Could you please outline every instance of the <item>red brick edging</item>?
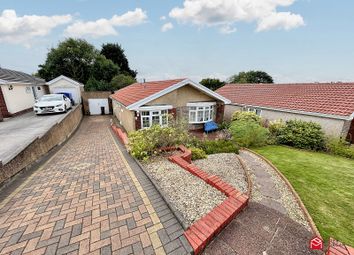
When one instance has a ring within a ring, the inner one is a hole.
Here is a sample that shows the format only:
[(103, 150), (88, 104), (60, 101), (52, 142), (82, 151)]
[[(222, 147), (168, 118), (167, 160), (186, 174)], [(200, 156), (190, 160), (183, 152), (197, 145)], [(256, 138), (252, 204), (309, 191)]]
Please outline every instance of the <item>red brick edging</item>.
[(213, 187), (224, 193), (228, 198), (219, 205), (214, 208), (207, 214), (198, 220), (185, 231), (184, 235), (190, 243), (193, 248), (195, 254), (199, 254), (214, 237), (235, 218), (238, 213), (247, 206), (249, 197), (222, 180), (217, 175), (210, 175), (203, 171), (191, 162), (191, 151), (184, 146), (179, 146), (177, 149), (183, 153), (170, 156), (169, 160), (177, 164), (192, 174), (200, 178)]
[(351, 247), (343, 244), (340, 242), (331, 238), (330, 238), (328, 250), (327, 249), (326, 255), (354, 255), (354, 248)]
[(120, 128), (113, 124), (112, 123), (111, 127), (113, 131), (122, 142), (125, 146), (127, 146), (129, 142), (128, 135)]

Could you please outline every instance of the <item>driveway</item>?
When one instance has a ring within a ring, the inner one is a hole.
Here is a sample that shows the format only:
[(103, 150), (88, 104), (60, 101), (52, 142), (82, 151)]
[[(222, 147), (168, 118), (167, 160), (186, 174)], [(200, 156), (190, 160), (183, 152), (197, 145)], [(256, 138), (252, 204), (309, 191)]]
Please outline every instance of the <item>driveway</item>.
[(19, 153), (30, 144), (38, 137), (42, 136), (53, 126), (60, 121), (65, 118), (68, 113), (64, 114), (56, 114), (37, 116), (32, 112), (31, 112), (15, 117), (7, 119), (0, 123), (0, 163), (5, 164), (15, 157)]
[(0, 193), (0, 254), (186, 254), (190, 247), (184, 237), (182, 228), (160, 195), (135, 162), (117, 141), (110, 130), (110, 118), (105, 116), (84, 117), (78, 130), (70, 140), (43, 165), (37, 169), (21, 184), (5, 197), (6, 191)]

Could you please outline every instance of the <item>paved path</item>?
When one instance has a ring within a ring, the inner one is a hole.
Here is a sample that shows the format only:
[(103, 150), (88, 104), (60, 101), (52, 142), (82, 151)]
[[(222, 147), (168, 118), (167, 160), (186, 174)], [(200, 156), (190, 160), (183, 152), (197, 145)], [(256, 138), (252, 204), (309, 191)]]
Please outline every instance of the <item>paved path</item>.
[(190, 248), (182, 235), (184, 231), (159, 194), (134, 162), (118, 144), (109, 129), (109, 117), (85, 117), (78, 131), (47, 163), (38, 169), (4, 201), (0, 205), (0, 254), (166, 254), (186, 254)]
[(27, 146), (38, 137), (42, 136), (54, 125), (64, 119), (67, 114), (52, 114), (50, 115), (36, 116), (33, 111), (19, 116), (7, 119), (5, 121), (0, 123), (0, 160), (4, 165), (8, 162), (13, 158)]
[[(265, 171), (266, 166), (249, 153), (241, 151), (240, 155), (246, 164), (251, 174), (253, 182), (253, 188), (249, 205), (241, 214), (237, 216), (207, 248), (204, 253), (206, 255), (260, 255), (287, 254), (292, 255), (315, 254), (320, 254), (308, 249), (309, 241), (314, 235), (303, 225), (299, 223), (303, 221), (296, 218), (297, 222), (291, 219), (288, 214), (288, 211), (297, 209), (295, 205), (290, 205), (285, 201), (295, 201), (291, 198), (284, 199), (283, 192), (287, 192), (287, 196), (291, 196), (288, 191), (280, 191), (279, 187), (285, 187), (280, 183), (276, 183), (269, 171)], [(302, 212), (295, 212), (294, 217), (301, 217)]]

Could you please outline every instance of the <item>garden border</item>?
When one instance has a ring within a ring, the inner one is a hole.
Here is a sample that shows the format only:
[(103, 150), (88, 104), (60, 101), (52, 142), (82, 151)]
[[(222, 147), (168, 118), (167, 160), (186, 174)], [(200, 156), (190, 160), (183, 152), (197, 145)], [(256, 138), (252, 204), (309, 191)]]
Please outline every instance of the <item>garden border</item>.
[(242, 150), (244, 150), (254, 154), (270, 165), (281, 178), (286, 184), (294, 196), (298, 204), (302, 210), (314, 234), (322, 239), (322, 237), (315, 224), (311, 216), (302, 201), (300, 197), (289, 181), (287, 179), (278, 169), (272, 162), (263, 156), (256, 152), (247, 148), (242, 148)]
[(236, 155), (236, 156), (238, 159), (240, 163), (242, 168), (243, 168), (247, 181), (247, 192), (245, 194), (250, 197), (251, 197), (252, 193), (252, 189), (253, 185), (251, 176), (250, 175), (246, 165), (242, 158), (237, 154)]
[[(163, 151), (174, 151), (178, 150), (182, 152), (182, 154), (174, 154), (168, 158), (171, 162), (175, 163), (192, 174), (203, 180), (208, 184), (225, 194), (227, 197), (222, 203), (215, 207), (209, 212), (190, 226), (184, 233), (184, 235), (193, 249), (194, 254), (200, 254), (207, 244), (225, 228), (247, 205), (249, 200), (249, 196), (240, 192), (232, 186), (225, 182), (215, 175), (210, 175), (200, 169), (191, 162), (192, 154), (185, 146), (181, 145), (177, 147), (159, 148)], [(127, 134), (114, 124), (111, 123), (112, 130), (119, 138), (124, 145), (127, 146), (129, 142)], [(176, 214), (173, 206), (169, 202), (157, 186), (154, 181), (150, 181), (160, 193), (162, 197), (175, 215), (180, 222), (180, 218)], [(147, 178), (151, 179), (149, 175), (143, 170)], [(138, 163), (139, 167), (143, 168), (139, 162)], [(249, 188), (247, 194), (251, 191)], [(181, 225), (185, 227), (183, 223)], [(248, 185), (250, 184), (248, 180)]]
[(207, 244), (225, 228), (247, 205), (249, 200), (249, 195), (243, 194), (232, 186), (225, 182), (215, 175), (210, 175), (203, 171), (191, 162), (191, 158), (192, 156), (191, 151), (181, 144), (177, 149), (183, 153), (181, 154), (176, 154), (169, 157), (168, 159), (180, 166), (192, 174), (200, 178), (213, 187), (224, 193), (228, 197), (224, 201), (198, 220), (187, 229), (184, 234), (187, 239), (193, 248), (195, 254), (200, 254)]

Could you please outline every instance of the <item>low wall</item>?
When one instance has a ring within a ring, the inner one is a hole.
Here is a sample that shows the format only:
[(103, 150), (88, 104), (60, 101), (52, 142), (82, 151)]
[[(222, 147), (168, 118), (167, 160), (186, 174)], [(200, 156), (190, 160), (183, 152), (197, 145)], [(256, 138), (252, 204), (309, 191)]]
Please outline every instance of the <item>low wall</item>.
[(22, 170), (30, 167), (34, 163), (49, 152), (51, 149), (67, 140), (67, 139), (76, 129), (80, 123), (82, 118), (82, 108), (83, 107), (79, 106), (74, 109), (63, 119), (58, 123), (53, 126), (46, 134), (39, 138), (35, 140), (22, 151), (14, 158), (3, 166), (0, 162), (0, 185), (18, 173)]

